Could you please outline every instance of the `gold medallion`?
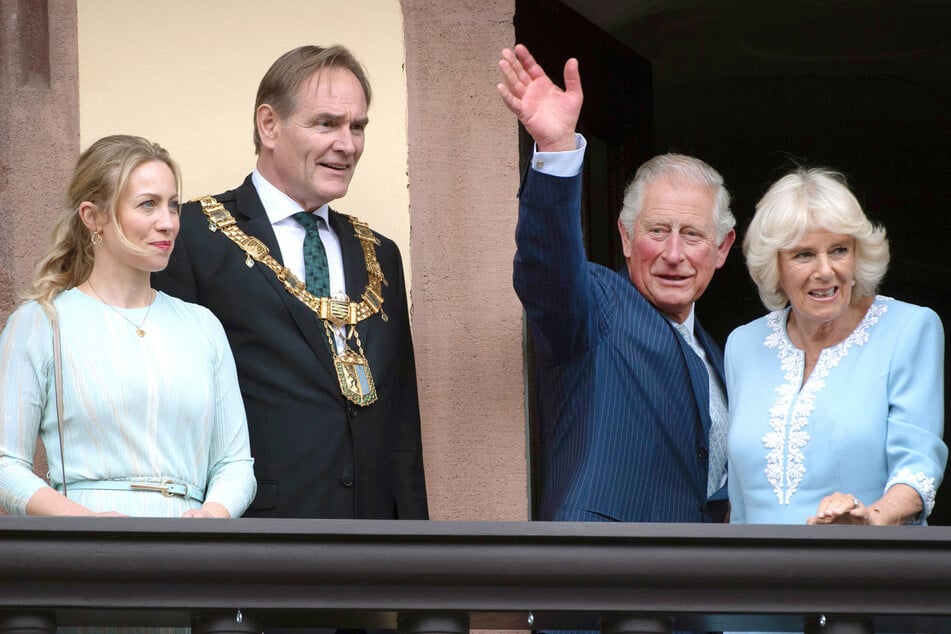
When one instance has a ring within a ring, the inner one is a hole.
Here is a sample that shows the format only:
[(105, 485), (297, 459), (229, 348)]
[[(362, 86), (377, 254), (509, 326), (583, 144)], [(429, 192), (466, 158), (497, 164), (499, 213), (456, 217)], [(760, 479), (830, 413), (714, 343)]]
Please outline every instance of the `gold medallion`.
[(377, 394), (370, 369), (366, 359), (363, 355), (358, 353), (347, 347), (342, 353), (333, 355), (335, 369), (337, 373), (338, 381), (342, 394), (355, 405), (365, 406), (377, 401)]

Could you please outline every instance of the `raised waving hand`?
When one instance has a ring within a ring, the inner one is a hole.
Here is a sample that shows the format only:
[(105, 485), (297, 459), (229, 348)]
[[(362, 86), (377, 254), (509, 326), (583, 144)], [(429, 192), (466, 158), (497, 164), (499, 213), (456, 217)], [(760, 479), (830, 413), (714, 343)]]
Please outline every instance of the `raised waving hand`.
[(513, 49), (503, 49), (499, 66), (503, 79), (497, 86), (504, 103), (516, 116), (536, 142), (538, 151), (567, 151), (576, 149), (575, 130), (583, 100), (583, 96), (577, 59), (572, 58), (567, 61), (564, 68), (565, 89), (563, 90), (552, 82), (524, 45), (518, 44)]

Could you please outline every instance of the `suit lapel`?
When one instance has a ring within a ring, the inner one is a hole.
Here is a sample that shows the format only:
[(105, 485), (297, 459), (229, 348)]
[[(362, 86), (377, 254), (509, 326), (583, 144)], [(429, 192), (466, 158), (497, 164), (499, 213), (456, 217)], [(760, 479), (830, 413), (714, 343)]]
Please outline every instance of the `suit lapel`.
[[(331, 358), (324, 326), (313, 312), (286, 290), (273, 271), (260, 262), (255, 262), (254, 266), (284, 304), (305, 339), (332, 378), (336, 383), (336, 372)], [(247, 234), (257, 238), (267, 246), (272, 256), (283, 265), (283, 258), (271, 223), (249, 176), (241, 186), (235, 190), (235, 218), (239, 227)]]
[(704, 432), (707, 435), (711, 426), (711, 420), (709, 410), (709, 379), (705, 363), (690, 346), (688, 342), (671, 326), (671, 330), (679, 345), (686, 363)]
[[(235, 218), (240, 228), (248, 234), (261, 240), (268, 248), (273, 257), (282, 262), (282, 257), (276, 237), (266, 212), (254, 187), (249, 175), (242, 185), (234, 190), (235, 196)], [(266, 267), (262, 267), (266, 271), (270, 271)]]
[(724, 388), (724, 394), (726, 394), (725, 385), (725, 376), (723, 356), (721, 349), (713, 339), (702, 327), (698, 321), (695, 324), (695, 336), (707, 354), (708, 358), (716, 370), (718, 380)]

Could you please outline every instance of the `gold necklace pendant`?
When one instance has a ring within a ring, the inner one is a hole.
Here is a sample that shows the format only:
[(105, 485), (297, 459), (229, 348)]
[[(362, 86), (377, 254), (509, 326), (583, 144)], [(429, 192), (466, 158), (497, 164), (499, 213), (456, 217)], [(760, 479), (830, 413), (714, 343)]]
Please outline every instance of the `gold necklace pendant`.
[(137, 324), (130, 319), (116, 308), (104, 300), (87, 278), (86, 283), (90, 289), (101, 302), (135, 328), (135, 334), (140, 338), (144, 338), (147, 334), (143, 327), (150, 313), (151, 308), (155, 301), (155, 295), (154, 290), (150, 289), (152, 295), (146, 313), (141, 322)]
[[(339, 385), (342, 394), (346, 399), (359, 406), (366, 406), (375, 402), (378, 397), (369, 364), (364, 354), (361, 340), (355, 326), (351, 327), (344, 333), (343, 350), (338, 353), (335, 343), (335, 327), (324, 320), (325, 330)], [(354, 341), (357, 347), (357, 352), (349, 344), (350, 339)]]

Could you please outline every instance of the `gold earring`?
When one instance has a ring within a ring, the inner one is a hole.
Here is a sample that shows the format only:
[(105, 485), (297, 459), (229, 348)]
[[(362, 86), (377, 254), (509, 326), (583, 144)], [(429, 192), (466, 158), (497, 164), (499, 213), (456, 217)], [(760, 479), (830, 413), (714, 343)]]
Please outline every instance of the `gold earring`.
[(102, 243), (103, 240), (101, 232), (95, 231), (91, 235), (91, 243), (94, 245), (98, 245)]

